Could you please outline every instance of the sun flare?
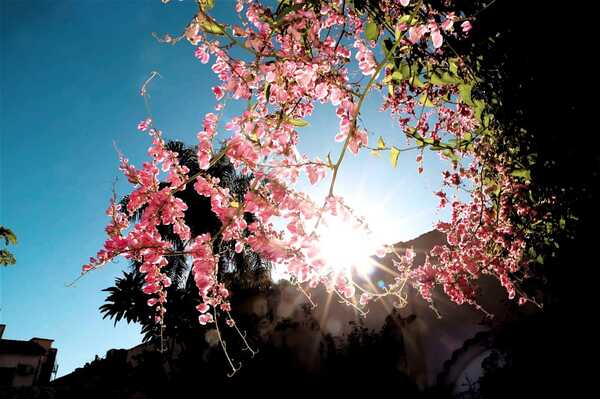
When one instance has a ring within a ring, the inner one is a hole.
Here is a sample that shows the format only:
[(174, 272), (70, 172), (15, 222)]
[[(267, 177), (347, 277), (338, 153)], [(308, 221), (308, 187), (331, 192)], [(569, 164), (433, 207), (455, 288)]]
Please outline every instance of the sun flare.
[(341, 220), (334, 219), (321, 226), (318, 231), (320, 238), (319, 242), (320, 254), (327, 266), (327, 270), (339, 273), (351, 271), (366, 276), (375, 269), (372, 257), (381, 246), (372, 236), (369, 232), (362, 228), (359, 228)]
[[(359, 188), (351, 195), (347, 195), (355, 214), (363, 218), (368, 224), (368, 229), (358, 223), (351, 217), (325, 215), (314, 232), (318, 235), (318, 254), (316, 258), (322, 260), (325, 266), (318, 271), (322, 276), (346, 274), (368, 280), (376, 269), (388, 270), (382, 266), (375, 255), (394, 240), (398, 241), (398, 235), (403, 232), (397, 220), (391, 219), (386, 209), (390, 198), (385, 195), (377, 195)], [(289, 279), (290, 275), (286, 265), (275, 265), (270, 273), (275, 282), (284, 279)]]

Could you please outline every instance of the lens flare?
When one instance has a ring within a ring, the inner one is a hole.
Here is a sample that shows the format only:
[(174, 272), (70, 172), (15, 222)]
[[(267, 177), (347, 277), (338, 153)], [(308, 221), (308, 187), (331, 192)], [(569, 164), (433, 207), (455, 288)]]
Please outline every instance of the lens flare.
[(374, 269), (374, 265), (372, 257), (381, 246), (366, 229), (354, 226), (347, 222), (337, 219), (329, 220), (318, 228), (320, 255), (327, 265), (327, 269), (336, 273), (341, 273), (354, 272), (362, 276), (368, 276)]

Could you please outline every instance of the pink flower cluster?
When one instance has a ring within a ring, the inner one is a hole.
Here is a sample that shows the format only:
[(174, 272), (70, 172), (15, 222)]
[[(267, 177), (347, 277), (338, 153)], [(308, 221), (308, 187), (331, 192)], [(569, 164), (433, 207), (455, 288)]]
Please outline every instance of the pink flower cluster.
[[(191, 256), (194, 279), (202, 302), (197, 306), (200, 324), (216, 323), (219, 312), (230, 312), (229, 292), (219, 279), (219, 256), (213, 253), (216, 240), (233, 243), (237, 253), (247, 248), (287, 271), (298, 283), (314, 287), (321, 284), (351, 305), (362, 307), (379, 294), (358, 290), (350, 272), (335, 271), (322, 258), (315, 226), (327, 218), (339, 218), (366, 230), (366, 223), (352, 212), (342, 199), (333, 194), (333, 183), (322, 205), (296, 189), (297, 178), (304, 174), (312, 185), (325, 180), (329, 171), (337, 172), (338, 164), (301, 154), (298, 147), (316, 105), (329, 103), (335, 107), (339, 123), (334, 139), (344, 143), (344, 149), (356, 154), (368, 146), (369, 136), (359, 120), (361, 104), (371, 87), (385, 87), (383, 80), (394, 74), (387, 59), (380, 59), (367, 45), (363, 27), (366, 16), (341, 2), (323, 3), (317, 12), (309, 2), (298, 1), (283, 15), (275, 18), (271, 9), (257, 1), (237, 0), (235, 9), (244, 23), (226, 28), (225, 35), (217, 40), (201, 26), (208, 18), (201, 9), (183, 35), (195, 46), (195, 55), (204, 65), (212, 61), (211, 69), (219, 81), (213, 89), (217, 111), (224, 109), (225, 101), (238, 100), (246, 102), (244, 109), (224, 123), (223, 150), (214, 151), (219, 119), (215, 113), (207, 113), (197, 137), (197, 156), (200, 173), (190, 177), (188, 168), (179, 164), (179, 154), (166, 149), (164, 141), (150, 118), (139, 123), (138, 130), (148, 132), (153, 142), (148, 151), (150, 160), (137, 169), (121, 156), (121, 169), (133, 187), (125, 211), (112, 202), (109, 211), (108, 240), (83, 271), (91, 270), (119, 256), (138, 260), (146, 282), (143, 291), (152, 296), (147, 304), (156, 308), (158, 322), (163, 322), (167, 287), (172, 283), (161, 270), (167, 264), (166, 257), (175, 250), (160, 238), (157, 227), (168, 224), (186, 245), (183, 252)], [(464, 103), (449, 103), (446, 99), (459, 97), (457, 84), (422, 84), (418, 71), (411, 78), (393, 82), (381, 110), (389, 110), (409, 140), (438, 145), (445, 140), (472, 140), (460, 155), (472, 163), (464, 167), (453, 161), (443, 177), (444, 186), (470, 189), (472, 196), (467, 202), (449, 198), (445, 190), (436, 192), (442, 208), (451, 202), (452, 220), (437, 225), (447, 236), (449, 244), (435, 248), (422, 266), (414, 266), (414, 252), (408, 251), (395, 261), (401, 275), (387, 291), (401, 299), (407, 281), (414, 285), (428, 302), (433, 288), (438, 283), (455, 303), (475, 303), (476, 280), (484, 273), (496, 275), (513, 298), (517, 289), (511, 275), (523, 267), (524, 236), (514, 228), (511, 218), (515, 209), (521, 216), (534, 213), (519, 201), (525, 190), (503, 167), (497, 167), (501, 196), (483, 189), (482, 171), (486, 147), (472, 135), (480, 126), (474, 111)], [(424, 62), (436, 64), (444, 50), (444, 36), (465, 34), (472, 28), (468, 20), (461, 24), (462, 33), (455, 31), (456, 13), (443, 14), (421, 4), (414, 21), (406, 22), (415, 2), (386, 0), (379, 3), (383, 11), (396, 18), (397, 48), (407, 52), (416, 47)], [(218, 238), (206, 234), (193, 237), (185, 221), (186, 204), (176, 194), (191, 183), (197, 194), (210, 199), (211, 209), (223, 225)], [(227, 157), (239, 173), (249, 177), (250, 185), (243, 198), (237, 197), (206, 172), (220, 157)], [(141, 213), (139, 221), (124, 235), (135, 212)], [(368, 83), (351, 81), (357, 76), (368, 76)], [(417, 158), (420, 173), (424, 165), (421, 154)], [(245, 215), (251, 213), (254, 222), (247, 224)]]
[(192, 259), (192, 269), (195, 282), (203, 302), (196, 307), (199, 313), (199, 324), (204, 325), (215, 321), (213, 315), (209, 312), (211, 308), (220, 307), (221, 310), (228, 312), (230, 309), (230, 305), (227, 301), (229, 296), (229, 292), (223, 285), (218, 283), (217, 278), (218, 256), (212, 254), (212, 241), (209, 234), (203, 234), (195, 238), (189, 248)]

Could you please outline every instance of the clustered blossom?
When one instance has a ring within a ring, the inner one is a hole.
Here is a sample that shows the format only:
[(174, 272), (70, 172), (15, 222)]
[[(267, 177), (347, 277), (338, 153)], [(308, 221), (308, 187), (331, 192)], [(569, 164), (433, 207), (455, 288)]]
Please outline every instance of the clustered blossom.
[[(121, 205), (112, 202), (107, 212), (112, 219), (106, 229), (109, 236), (102, 249), (83, 268), (84, 272), (97, 268), (119, 256), (140, 262), (139, 271), (145, 275), (144, 293), (152, 295), (147, 304), (156, 308), (156, 321), (161, 324), (166, 310), (165, 305), (167, 298), (166, 290), (171, 284), (169, 277), (160, 270), (169, 264), (165, 256), (172, 250), (171, 245), (163, 240), (157, 229), (159, 225), (171, 225), (175, 233), (184, 241), (190, 239), (191, 233), (184, 219), (187, 206), (184, 201), (174, 195), (187, 181), (188, 168), (179, 164), (178, 154), (167, 149), (159, 131), (151, 127), (152, 122), (149, 118), (138, 125), (139, 130), (148, 132), (153, 142), (148, 151), (151, 161), (144, 163), (142, 170), (137, 170), (126, 158), (121, 157), (121, 169), (134, 188), (127, 202), (127, 213), (121, 212)], [(129, 225), (129, 219), (137, 212), (141, 212), (139, 220), (127, 235), (122, 235)], [(166, 174), (166, 184), (161, 184), (158, 178), (161, 170)]]
[(357, 39), (354, 43), (354, 47), (357, 48), (356, 59), (359, 64), (359, 68), (363, 74), (368, 76), (374, 74), (377, 66), (373, 53), (362, 41)]
[[(201, 28), (211, 21), (202, 8), (183, 34), (196, 47), (195, 56), (204, 64), (209, 63), (219, 82), (212, 90), (220, 111), (228, 99), (247, 101), (245, 109), (224, 123), (225, 138), (221, 150), (214, 151), (219, 119), (215, 113), (207, 113), (197, 137), (197, 156), (200, 173), (190, 177), (188, 168), (179, 164), (178, 154), (166, 149), (160, 132), (149, 118), (139, 123), (138, 129), (148, 133), (153, 142), (148, 152), (150, 160), (137, 169), (122, 156), (120, 168), (133, 186), (125, 211), (112, 202), (108, 212), (110, 218), (105, 245), (84, 269), (84, 273), (120, 256), (138, 261), (145, 276), (144, 292), (151, 296), (147, 304), (156, 308), (157, 322), (164, 318), (168, 277), (161, 271), (174, 247), (160, 238), (158, 226), (170, 226), (186, 245), (183, 251), (192, 258), (192, 273), (202, 301), (197, 307), (200, 324), (216, 323), (217, 314), (230, 311), (229, 291), (218, 279), (219, 256), (212, 251), (216, 239), (234, 243), (236, 253), (247, 248), (286, 270), (295, 281), (313, 288), (320, 284), (348, 303), (361, 307), (380, 294), (363, 290), (353, 281), (351, 273), (335, 271), (323, 259), (315, 226), (329, 218), (338, 218), (367, 231), (366, 224), (333, 191), (335, 178), (322, 205), (294, 187), (303, 173), (311, 184), (318, 184), (340, 165), (311, 158), (298, 152), (306, 118), (312, 114), (317, 102), (334, 106), (339, 123), (332, 137), (355, 155), (369, 145), (368, 133), (359, 123), (360, 107), (372, 83), (389, 82), (393, 74), (387, 59), (378, 60), (364, 36), (365, 18), (340, 1), (322, 4), (318, 13), (308, 2), (296, 1), (294, 7), (275, 20), (272, 10), (255, 0), (237, 0), (234, 8), (244, 23), (230, 27), (221, 38)], [(387, 291), (404, 301), (403, 290), (406, 284), (414, 284), (424, 299), (431, 302), (433, 286), (440, 284), (455, 303), (475, 303), (476, 279), (484, 273), (496, 275), (512, 299), (517, 291), (511, 276), (523, 267), (524, 236), (515, 229), (510, 219), (514, 208), (521, 215), (533, 215), (534, 211), (518, 202), (525, 189), (499, 164), (496, 171), (502, 195), (481, 188), (485, 148), (473, 134), (480, 126), (473, 109), (463, 103), (449, 103), (445, 99), (458, 97), (457, 84), (424, 85), (417, 74), (410, 79), (395, 80), (381, 108), (390, 112), (407, 138), (423, 145), (427, 141), (438, 144), (447, 139), (471, 141), (461, 155), (470, 160), (469, 166), (460, 166), (454, 159), (443, 177), (444, 189), (437, 192), (441, 208), (451, 204), (452, 219), (436, 226), (447, 235), (447, 245), (435, 247), (423, 265), (413, 265), (415, 252), (408, 250), (394, 261), (400, 275)], [(419, 2), (386, 0), (379, 3), (385, 14), (397, 17), (398, 48), (407, 51), (414, 47), (432, 64), (444, 50), (444, 35), (460, 35), (454, 27), (457, 16), (453, 12), (442, 14)], [(188, 205), (175, 195), (191, 183), (197, 194), (210, 199), (211, 209), (222, 224), (219, 238), (204, 234), (193, 237), (184, 219)], [(228, 157), (238, 172), (249, 177), (250, 185), (243, 198), (237, 197), (206, 172), (220, 157)], [(448, 197), (446, 188), (473, 188), (470, 200), (463, 202)], [(367, 76), (368, 84), (353, 83), (355, 58), (361, 75)], [(138, 212), (142, 215), (126, 235), (128, 219)], [(249, 59), (228, 51), (235, 44)], [(463, 35), (472, 28), (468, 20), (460, 24)], [(417, 155), (418, 172), (423, 171), (422, 154)], [(416, 19), (409, 24), (400, 18), (412, 14)], [(251, 214), (254, 220), (249, 224), (243, 215)]]
[[(526, 266), (522, 260), (525, 243), (523, 234), (515, 228), (511, 218), (511, 210), (515, 208), (518, 213), (535, 217), (535, 211), (524, 204), (521, 199), (525, 194), (526, 185), (516, 182), (500, 166), (496, 170), (500, 187), (499, 207), (490, 206), (491, 190), (474, 191), (471, 202), (452, 201), (450, 222), (439, 222), (436, 228), (447, 235), (448, 244), (434, 247), (431, 253), (439, 259), (444, 268), (436, 273), (437, 279), (451, 299), (457, 303), (475, 303), (475, 282), (481, 274), (490, 274), (496, 276), (507, 291), (509, 299), (515, 298), (517, 288), (510, 276)], [(476, 185), (481, 183), (476, 168), (469, 170), (461, 170), (458, 175), (471, 178)], [(457, 181), (449, 184), (460, 185)]]
[(202, 234), (195, 239), (190, 245), (189, 249), (192, 259), (192, 270), (195, 282), (203, 302), (196, 307), (199, 313), (199, 324), (205, 325), (215, 321), (213, 316), (209, 311), (213, 308), (220, 307), (221, 310), (229, 312), (231, 306), (227, 301), (229, 296), (229, 292), (222, 284), (218, 283), (216, 276), (217, 272), (218, 257), (212, 253), (212, 241), (209, 234)]

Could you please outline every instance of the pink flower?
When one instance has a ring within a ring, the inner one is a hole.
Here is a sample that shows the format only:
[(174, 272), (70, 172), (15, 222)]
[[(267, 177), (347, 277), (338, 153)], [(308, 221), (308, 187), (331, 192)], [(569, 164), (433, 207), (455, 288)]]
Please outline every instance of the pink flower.
[(231, 307), (230, 303), (226, 302), (225, 302), (220, 305), (221, 310), (223, 310), (225, 312), (229, 312), (231, 311)]
[(244, 243), (241, 241), (237, 241), (234, 248), (236, 253), (241, 253), (243, 251), (244, 247)]
[(351, 53), (349, 49), (341, 45), (339, 45), (336, 51), (337, 55), (338, 55), (344, 58), (348, 58), (348, 60), (351, 56)]
[(399, 0), (400, 4), (405, 7), (409, 5), (410, 1), (411, 0)]
[(440, 48), (443, 42), (443, 37), (439, 29), (439, 28), (435, 22), (431, 21), (429, 24), (429, 28), (432, 40), (433, 46), (436, 49)]
[(329, 93), (328, 92), (328, 85), (325, 83), (320, 83), (316, 85), (315, 90), (315, 94), (316, 98), (322, 102), (324, 102), (326, 99)]
[(408, 38), (410, 42), (414, 44), (418, 42), (428, 30), (426, 26), (418, 26), (414, 27), (410, 27), (408, 32), (409, 34)]
[[(310, 164), (306, 166), (306, 170), (309, 180), (312, 185), (316, 184), (323, 179), (326, 175), (325, 167), (320, 165)], [(319, 158), (316, 158), (315, 161), (317, 163), (321, 162)]]
[(265, 81), (271, 83), (275, 81), (277, 76), (276, 75), (275, 71), (271, 70), (267, 72), (265, 76)]
[(463, 33), (468, 33), (472, 28), (472, 23), (471, 25), (470, 21), (464, 21), (461, 25), (461, 26)]
[(207, 46), (203, 45), (198, 47), (197, 48), (194, 54), (197, 59), (200, 60), (201, 63), (206, 64), (208, 63), (210, 56), (208, 52), (207, 51)]
[(315, 78), (315, 72), (314, 68), (311, 64), (310, 66), (302, 66), (297, 69), (294, 74), (295, 79), (298, 84), (305, 89), (310, 88)]
[(351, 285), (350, 285), (348, 286), (347, 286), (342, 289), (341, 288), (342, 293), (345, 298), (350, 298), (354, 296), (355, 292), (355, 287)]
[(444, 21), (441, 26), (443, 31), (449, 32), (453, 30), (453, 25), (456, 18), (455, 13), (451, 12), (446, 15), (446, 19)]
[(332, 105), (337, 106), (341, 103), (342, 98), (342, 91), (336, 86), (335, 86), (331, 88), (330, 95), (330, 101)]
[(206, 313), (208, 314), (201, 314), (198, 319), (200, 324), (203, 325), (209, 324), (213, 322), (213, 318), (212, 314)]
[(371, 295), (368, 293), (362, 293), (359, 299), (359, 303), (362, 307), (363, 306), (367, 305), (371, 298)]
[(196, 307), (197, 311), (203, 314), (207, 312), (210, 308), (206, 303), (202, 303), (198, 305)]
[(149, 300), (148, 298), (147, 305), (151, 307), (157, 304), (155, 303), (158, 303), (158, 299), (156, 298), (150, 298)]
[(374, 74), (377, 65), (374, 58), (372, 51), (366, 47), (364, 43), (357, 39), (354, 43), (354, 47), (358, 49), (358, 50), (355, 56), (356, 60), (359, 62), (359, 68), (363, 74), (368, 76)]
[(148, 284), (144, 285), (142, 289), (145, 294), (153, 294), (159, 291), (160, 290), (160, 286), (159, 285), (154, 283), (155, 284)]
[(368, 146), (368, 137), (365, 131), (360, 130), (356, 130), (350, 139), (348, 146), (349, 150), (355, 155), (359, 152), (360, 148), (364, 146)]
[(219, 86), (215, 86), (217, 87), (213, 87), (212, 90), (215, 96), (216, 100), (220, 100), (224, 97), (224, 93), (223, 89)]
[(151, 124), (152, 123), (152, 119), (151, 118), (147, 118), (139, 123), (137, 127), (138, 130), (141, 131), (146, 131)]

